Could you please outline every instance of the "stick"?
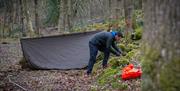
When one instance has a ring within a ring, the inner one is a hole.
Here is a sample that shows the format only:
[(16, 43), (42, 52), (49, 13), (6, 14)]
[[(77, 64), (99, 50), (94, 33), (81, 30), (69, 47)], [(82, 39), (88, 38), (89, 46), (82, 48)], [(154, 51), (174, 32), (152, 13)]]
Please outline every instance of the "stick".
[(29, 91), (27, 89), (16, 83), (11, 80), (9, 76), (8, 77), (9, 82), (19, 87), (25, 91)]

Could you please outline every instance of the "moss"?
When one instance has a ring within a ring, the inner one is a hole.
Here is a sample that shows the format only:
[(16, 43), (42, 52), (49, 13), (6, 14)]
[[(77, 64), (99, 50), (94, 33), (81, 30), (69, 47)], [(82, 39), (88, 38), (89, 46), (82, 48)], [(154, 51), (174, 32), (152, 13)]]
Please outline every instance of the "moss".
[(142, 65), (142, 69), (143, 73), (142, 78), (142, 90), (144, 90), (144, 91), (148, 89), (150, 90), (148, 91), (154, 90), (158, 90), (153, 88), (155, 87), (153, 86), (157, 85), (153, 83), (156, 83), (153, 81), (157, 79), (155, 79), (156, 71), (157, 71), (156, 69), (156, 65), (155, 67), (156, 62), (158, 59), (160, 54), (158, 50), (153, 49), (149, 46), (147, 45), (142, 47), (143, 53), (142, 62), (141, 60)]
[(135, 50), (135, 49), (127, 53), (125, 57), (128, 59), (130, 59), (134, 57), (135, 53), (137, 53), (138, 50)]
[(96, 60), (98, 61), (103, 60), (104, 56), (103, 53), (101, 53), (97, 56)]
[(95, 62), (93, 69), (93, 74), (96, 74), (96, 72), (99, 68), (100, 70), (102, 65), (101, 66), (102, 62), (102, 61), (104, 57), (103, 53), (101, 53), (97, 56), (96, 60), (96, 64)]
[(144, 51), (144, 54), (142, 60), (142, 68), (143, 72), (142, 83), (142, 90), (147, 91), (148, 88), (148, 91), (153, 91), (151, 90), (160, 91), (178, 91), (180, 90), (179, 83), (180, 85), (180, 80), (177, 79), (180, 79), (180, 58), (178, 57), (172, 57), (172, 59), (164, 59), (167, 57), (162, 57), (160, 51), (161, 53), (161, 50), (157, 48), (153, 48), (149, 46), (146, 46), (143, 51)]
[[(126, 90), (128, 86), (128, 85), (120, 81), (121, 80), (116, 78), (112, 77), (116, 74), (114, 73), (110, 75), (106, 75), (106, 77), (104, 73), (102, 78), (102, 75), (101, 78), (98, 78), (98, 87), (102, 89), (103, 87), (103, 90), (110, 91), (112, 91), (112, 89), (117, 90)], [(98, 89), (96, 88), (94, 88), (95, 91)]]
[(109, 86), (111, 86), (113, 90), (114, 89), (123, 90), (127, 89), (128, 85), (120, 81), (119, 79), (115, 78), (114, 79), (114, 75), (116, 75), (119, 71), (119, 69), (115, 69), (109, 68), (110, 69), (106, 69), (104, 73), (100, 75), (98, 79), (98, 83), (100, 86), (104, 86), (105, 84), (109, 84), (108, 88), (104, 88), (106, 89), (110, 89)]
[(118, 47), (121, 48), (122, 51), (125, 51), (125, 45), (123, 44), (118, 44)]
[(133, 45), (137, 45), (139, 49), (139, 45), (140, 43), (139, 42), (141, 41), (133, 41)]
[[(165, 61), (160, 57), (158, 52), (153, 50), (154, 51), (148, 51), (152, 53), (149, 54), (145, 56), (144, 59), (142, 63), (143, 71), (143, 85), (142, 83), (143, 88), (142, 88), (143, 90), (150, 89), (150, 91), (153, 90), (170, 91), (178, 91), (180, 90), (179, 83), (180, 85), (180, 80), (177, 79), (180, 79), (180, 59), (176, 59), (176, 58), (168, 62)], [(154, 59), (153, 57), (154, 55)]]
[(109, 64), (114, 68), (118, 67), (118, 66), (122, 67), (128, 64), (129, 64), (129, 60), (127, 58), (123, 57), (119, 58), (118, 57), (114, 57), (109, 60)]
[(135, 29), (135, 40), (138, 40), (142, 38), (142, 36), (143, 28), (141, 27), (139, 27)]
[(126, 46), (132, 49), (136, 49), (140, 47), (139, 46), (134, 44), (135, 43), (131, 44), (129, 44)]
[(93, 74), (97, 74), (97, 70), (101, 69), (101, 67), (102, 61), (98, 60), (100, 61), (96, 60), (98, 61), (94, 64), (93, 71), (92, 70)]
[(120, 65), (120, 62), (118, 57), (114, 57), (110, 59), (109, 60), (109, 64), (114, 68), (115, 68)]
[(90, 27), (97, 30), (99, 30), (105, 29), (106, 30), (108, 26), (107, 24), (97, 23), (98, 24), (94, 24)]
[(124, 45), (126, 44), (121, 44), (123, 43), (117, 45), (119, 46), (117, 47), (121, 48), (122, 51), (126, 53), (127, 53), (133, 50), (134, 49), (138, 49), (139, 47), (139, 46), (132, 43), (133, 44), (127, 44), (127, 46)]
[(164, 65), (163, 68), (160, 73), (160, 89), (161, 87), (163, 91), (180, 91), (180, 85), (179, 87), (180, 83), (180, 79), (179, 81), (180, 77), (180, 58), (173, 58), (173, 60), (171, 62)]
[(121, 52), (123, 53), (120, 55), (125, 56), (127, 55), (127, 52)]
[(108, 68), (106, 69), (105, 69), (104, 73), (103, 73), (99, 76), (97, 80), (99, 84), (100, 85), (104, 85), (113, 79), (113, 75), (117, 73), (117, 70), (116, 69)]
[(125, 50), (126, 53), (127, 51), (127, 53), (133, 50), (131, 49), (133, 48), (128, 48), (128, 46)]
[(120, 60), (120, 63), (119, 63), (122, 67), (128, 64), (129, 64), (129, 59), (128, 59), (124, 57), (123, 56)]
[(123, 90), (127, 89), (128, 85), (127, 84), (116, 82), (118, 81), (113, 81), (111, 84), (112, 88), (114, 89)]
[(150, 74), (152, 77), (154, 75), (153, 70), (154, 72), (155, 66), (156, 60), (157, 62), (160, 56), (160, 52), (158, 50), (154, 49), (151, 48), (147, 46), (144, 50), (144, 54), (142, 58), (142, 59), (141, 63), (142, 61), (143, 72), (146, 74)]
[(20, 64), (22, 68), (28, 68), (29, 66), (27, 62), (24, 57), (20, 59), (22, 60), (19, 61), (19, 65)]

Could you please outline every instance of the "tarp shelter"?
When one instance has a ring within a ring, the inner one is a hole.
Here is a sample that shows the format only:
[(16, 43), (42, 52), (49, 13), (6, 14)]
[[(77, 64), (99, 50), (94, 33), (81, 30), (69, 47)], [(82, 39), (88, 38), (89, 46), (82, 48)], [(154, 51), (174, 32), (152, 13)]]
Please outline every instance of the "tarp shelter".
[(101, 31), (93, 31), (89, 32), (77, 33), (67, 34), (63, 35), (46, 37), (36, 38), (31, 38), (21, 39), (21, 45), (24, 57), (30, 66), (36, 69), (74, 69), (83, 68), (87, 66), (89, 58), (89, 48), (88, 43), (90, 39), (95, 33), (99, 32)]

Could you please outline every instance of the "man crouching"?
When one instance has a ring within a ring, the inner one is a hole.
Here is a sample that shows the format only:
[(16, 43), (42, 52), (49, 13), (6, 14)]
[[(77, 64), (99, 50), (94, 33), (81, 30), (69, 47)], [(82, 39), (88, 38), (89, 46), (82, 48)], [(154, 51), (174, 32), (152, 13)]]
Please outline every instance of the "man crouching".
[(104, 53), (104, 58), (102, 64), (103, 68), (106, 68), (107, 66), (108, 59), (110, 54), (110, 52), (116, 55), (116, 56), (120, 56), (121, 52), (122, 53), (120, 49), (117, 46), (115, 42), (119, 41), (122, 37), (123, 39), (123, 34), (121, 32), (117, 32), (111, 31), (113, 32), (102, 32), (95, 34), (95, 36), (89, 41), (90, 57), (87, 69), (87, 73), (86, 74), (87, 76), (91, 74), (93, 67), (96, 61), (96, 57), (98, 52), (98, 50)]

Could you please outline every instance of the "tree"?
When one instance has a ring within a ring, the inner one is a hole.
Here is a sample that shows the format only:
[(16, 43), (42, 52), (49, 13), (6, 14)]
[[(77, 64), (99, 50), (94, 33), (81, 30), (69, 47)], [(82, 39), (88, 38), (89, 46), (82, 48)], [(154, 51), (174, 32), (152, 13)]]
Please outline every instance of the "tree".
[(180, 22), (180, 11), (179, 13), (180, 7), (180, 1), (178, 0), (145, 0), (144, 5), (145, 3), (145, 19), (144, 17), (145, 25), (143, 38), (143, 42), (144, 46), (142, 52), (143, 56), (142, 65), (143, 72), (142, 83), (142, 90), (145, 91), (180, 91), (180, 85), (179, 87), (180, 81), (180, 52)]
[[(60, 33), (60, 31), (64, 31), (68, 32), (71, 31), (72, 28), (75, 22), (73, 21), (75, 20), (80, 21), (81, 19), (85, 20), (86, 15), (87, 15), (85, 11), (86, 10), (85, 7), (85, 0), (73, 0), (75, 1), (71, 0), (61, 0), (60, 5), (60, 13), (59, 11), (60, 15), (58, 27)], [(80, 17), (82, 18), (79, 18)]]
[(46, 8), (47, 6), (47, 12), (46, 17), (45, 24), (49, 26), (49, 25), (52, 26), (57, 26), (58, 24), (59, 17), (60, 13), (60, 5), (61, 7), (60, 2), (62, 0), (48, 0), (46, 1), (47, 5)]
[(25, 28), (24, 27), (25, 23), (24, 25), (25, 21), (25, 20), (24, 16), (25, 18), (23, 8), (23, 4), (22, 0), (19, 0), (19, 5), (20, 3), (19, 7), (20, 5), (20, 11), (21, 17), (20, 21), (21, 27), (22, 36), (25, 37), (26, 35)]
[(4, 7), (4, 15), (3, 19), (4, 17), (3, 21), (2, 36), (3, 37), (7, 37), (7, 32), (8, 34), (8, 36), (9, 38), (13, 29), (13, 24), (14, 22), (13, 17), (14, 12), (13, 8), (14, 10), (14, 5), (12, 0), (3, 0), (1, 1)]
[(28, 0), (22, 0), (23, 8), (23, 13), (25, 14), (23, 14), (25, 18), (26, 22), (26, 26), (29, 33), (29, 35), (31, 38), (34, 34), (34, 32), (31, 19), (29, 10), (28, 9), (28, 5), (27, 7)]
[(70, 31), (71, 31), (72, 27), (72, 22), (73, 18), (72, 14), (73, 15), (72, 3), (73, 5), (72, 0), (68, 0), (67, 5), (67, 12), (66, 10), (67, 13), (66, 18), (67, 26), (67, 30)]
[(132, 21), (133, 13), (134, 9), (133, 0), (124, 0), (124, 12), (125, 16), (126, 30), (126, 38), (129, 34), (129, 32), (132, 33), (133, 32), (132, 25)]
[(35, 31), (38, 36), (40, 34), (39, 27), (39, 20), (38, 7), (38, 0), (34, 0), (35, 8), (35, 12), (34, 10), (35, 16), (35, 30), (37, 31)]
[(123, 0), (111, 0), (110, 3), (111, 1), (110, 5), (111, 4), (109, 8), (111, 9), (111, 13), (110, 13), (112, 17), (113, 15), (113, 19), (114, 18), (117, 20), (121, 18), (123, 15), (124, 17), (123, 11), (124, 9), (123, 4), (124, 6)]
[(65, 25), (66, 20), (65, 22), (66, 14), (67, 0), (60, 0), (60, 16), (58, 26), (58, 31), (60, 32), (61, 31), (65, 31), (65, 27), (66, 23)]

